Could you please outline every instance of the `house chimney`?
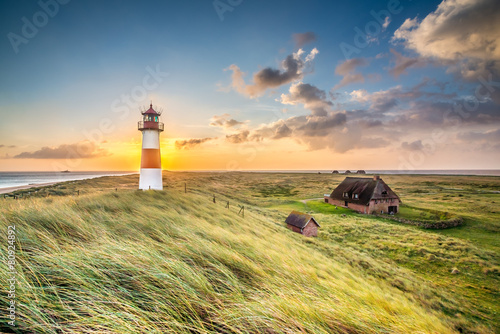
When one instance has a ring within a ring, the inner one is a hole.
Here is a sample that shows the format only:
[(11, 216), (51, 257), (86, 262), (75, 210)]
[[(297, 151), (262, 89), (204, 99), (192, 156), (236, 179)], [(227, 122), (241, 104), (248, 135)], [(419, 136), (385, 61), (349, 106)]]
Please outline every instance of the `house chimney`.
[(379, 175), (375, 175), (374, 177), (373, 175), (373, 180), (375, 181), (380, 180), (380, 176)]

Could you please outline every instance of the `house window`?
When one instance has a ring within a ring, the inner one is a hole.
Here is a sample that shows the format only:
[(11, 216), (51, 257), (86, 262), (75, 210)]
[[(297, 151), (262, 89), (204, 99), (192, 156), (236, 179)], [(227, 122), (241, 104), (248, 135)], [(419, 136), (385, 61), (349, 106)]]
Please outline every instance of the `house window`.
[(348, 192), (344, 192), (343, 195), (344, 197), (348, 198), (349, 197)]
[(355, 199), (359, 199), (359, 195), (358, 194), (354, 194), (353, 197)]
[(378, 202), (378, 200), (375, 200), (375, 204), (379, 203)]
[(382, 193), (383, 195), (387, 195), (387, 191), (383, 191)]

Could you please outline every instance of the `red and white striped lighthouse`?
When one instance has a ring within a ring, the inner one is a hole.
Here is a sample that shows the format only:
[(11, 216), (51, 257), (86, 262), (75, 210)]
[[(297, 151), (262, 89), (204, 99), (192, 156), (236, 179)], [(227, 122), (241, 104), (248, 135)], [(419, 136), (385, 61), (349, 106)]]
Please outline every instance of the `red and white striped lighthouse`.
[(146, 190), (150, 189), (161, 190), (163, 189), (160, 148), (160, 132), (164, 131), (164, 124), (160, 120), (161, 111), (156, 111), (152, 108), (152, 102), (148, 110), (141, 112), (143, 116), (143, 120), (138, 122), (138, 128), (142, 133), (142, 145), (141, 164), (139, 185), (139, 189)]

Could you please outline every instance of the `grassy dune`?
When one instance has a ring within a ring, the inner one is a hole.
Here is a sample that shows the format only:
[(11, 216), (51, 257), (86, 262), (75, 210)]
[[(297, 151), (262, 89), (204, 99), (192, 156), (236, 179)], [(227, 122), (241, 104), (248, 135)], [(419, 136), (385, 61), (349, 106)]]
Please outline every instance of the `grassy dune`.
[[(470, 212), (465, 207), (458, 211), (468, 221), (466, 225), (452, 231), (428, 231), (378, 218), (360, 215), (313, 200), (328, 192), (343, 177), (330, 175), (229, 173), (165, 173), (165, 191), (136, 191), (138, 176), (108, 177), (85, 181), (70, 182), (48, 188), (25, 200), (0, 199), (0, 221), (5, 232), (8, 225), (15, 224), (18, 238), (18, 332), (55, 333), (381, 333), (493, 333), (499, 330), (499, 297), (498, 214), (487, 204), (484, 209)], [(445, 211), (466, 204), (442, 200), (453, 191), (443, 190), (419, 203), (415, 186), (426, 177), (392, 176), (390, 182), (409, 205)], [(313, 212), (322, 226), (318, 239), (305, 238), (286, 229), (282, 222), (291, 208)], [(500, 185), (498, 178), (480, 179), (470, 177), (471, 193), (480, 184)], [(473, 193), (468, 199), (474, 206), (483, 193)], [(238, 215), (238, 205), (245, 205), (245, 216)], [(1, 281), (6, 282), (6, 270), (1, 270)], [(455, 267), (461, 272), (457, 276), (449, 273)], [(2, 331), (9, 331), (7, 324), (2, 322)], [(185, 181), (188, 186), (188, 194), (183, 193)], [(6, 294), (1, 294), (2, 303), (6, 303)], [(481, 187), (483, 192), (496, 190)], [(211, 202), (214, 194), (218, 203)], [(7, 249), (1, 247), (2, 257)]]

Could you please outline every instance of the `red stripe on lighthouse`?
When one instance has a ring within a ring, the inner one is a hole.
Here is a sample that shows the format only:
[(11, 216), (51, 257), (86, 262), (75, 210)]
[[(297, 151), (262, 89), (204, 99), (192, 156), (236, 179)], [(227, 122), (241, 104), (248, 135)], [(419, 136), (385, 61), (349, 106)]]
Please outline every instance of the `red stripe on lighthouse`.
[(143, 148), (142, 150), (141, 163), (141, 168), (161, 168), (161, 162), (160, 149), (149, 149)]

